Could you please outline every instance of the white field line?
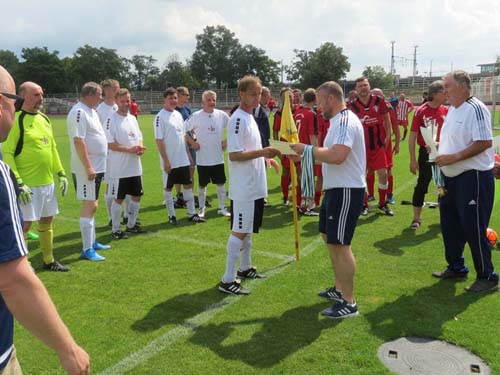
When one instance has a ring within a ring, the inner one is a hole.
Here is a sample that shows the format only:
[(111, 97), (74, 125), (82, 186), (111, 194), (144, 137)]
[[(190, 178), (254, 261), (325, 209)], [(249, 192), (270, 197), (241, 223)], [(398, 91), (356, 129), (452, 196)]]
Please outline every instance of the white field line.
[[(178, 325), (161, 336), (155, 339), (142, 348), (126, 357), (114, 365), (99, 373), (98, 375), (111, 375), (122, 374), (145, 362), (167, 348), (175, 343), (182, 338), (187, 336), (193, 332), (197, 327), (210, 321), (215, 315), (229, 306), (239, 301), (242, 297), (228, 296), (221, 301), (209, 306), (202, 312)], [(248, 281), (249, 286), (258, 285), (262, 283), (286, 269), (293, 259), (282, 262), (272, 269), (267, 272), (267, 278)], [(301, 250), (301, 256), (306, 257), (319, 247), (323, 242), (319, 236)]]
[[(187, 237), (179, 236), (174, 234), (158, 232), (151, 232), (142, 236), (147, 237), (152, 237), (161, 238), (174, 241), (192, 244), (197, 245), (201, 247), (206, 246), (204, 247), (226, 248), (226, 239), (220, 242), (199, 240), (199, 239)], [(288, 261), (294, 259), (294, 255), (286, 255), (267, 251), (263, 250), (252, 249), (252, 252), (257, 255)], [(67, 221), (75, 222), (79, 223), (79, 219), (74, 218), (70, 218), (62, 215), (57, 215), (56, 219)]]

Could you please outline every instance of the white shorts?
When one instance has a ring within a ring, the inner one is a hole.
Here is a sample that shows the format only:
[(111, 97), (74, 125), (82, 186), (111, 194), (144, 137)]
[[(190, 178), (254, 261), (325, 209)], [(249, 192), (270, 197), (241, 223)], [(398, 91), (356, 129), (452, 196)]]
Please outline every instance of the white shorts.
[(231, 230), (237, 233), (258, 233), (262, 224), (263, 212), (263, 199), (259, 199), (255, 201), (231, 201), (230, 212), (231, 210)]
[(77, 200), (93, 201), (98, 200), (99, 191), (102, 179), (103, 179), (104, 173), (97, 173), (95, 179), (90, 181), (87, 175), (82, 175), (72, 173), (73, 179), (76, 190)]
[(52, 184), (30, 188), (33, 194), (31, 203), (26, 205), (20, 204), (21, 209), (24, 221), (39, 221), (43, 217), (52, 217), (59, 213), (57, 199), (56, 197), (54, 183)]
[(116, 198), (118, 191), (119, 182), (119, 178), (109, 178), (106, 180), (107, 186), (106, 193), (106, 197), (112, 197), (116, 199)]

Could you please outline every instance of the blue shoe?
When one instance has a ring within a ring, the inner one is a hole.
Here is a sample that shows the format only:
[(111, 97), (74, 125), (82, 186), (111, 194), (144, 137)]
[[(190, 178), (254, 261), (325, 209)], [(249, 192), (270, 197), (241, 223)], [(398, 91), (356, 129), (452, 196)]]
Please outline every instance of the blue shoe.
[(81, 253), (80, 258), (85, 259), (92, 261), (104, 261), (106, 258), (97, 254), (93, 248), (90, 248), (86, 250), (82, 250)]
[(102, 244), (96, 241), (93, 245), (93, 249), (97, 251), (100, 250), (108, 250), (112, 247), (109, 245)]
[(393, 195), (392, 194), (388, 194), (387, 197), (387, 202), (388, 204), (392, 204), (392, 205), (396, 204), (396, 202)]

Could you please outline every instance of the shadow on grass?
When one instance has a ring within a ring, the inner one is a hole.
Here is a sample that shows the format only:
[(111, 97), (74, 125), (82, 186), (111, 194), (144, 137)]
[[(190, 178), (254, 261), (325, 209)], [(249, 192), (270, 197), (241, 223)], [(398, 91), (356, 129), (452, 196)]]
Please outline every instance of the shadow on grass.
[(227, 296), (217, 290), (215, 287), (192, 294), (183, 293), (170, 299), (153, 306), (149, 311), (146, 316), (132, 324), (131, 328), (136, 331), (147, 332), (156, 330), (168, 324), (183, 324), (187, 320), (207, 310), (207, 307), (218, 304)]
[(409, 228), (403, 229), (399, 235), (378, 241), (373, 244), (377, 248), (383, 253), (388, 255), (399, 256), (403, 255), (403, 247), (413, 247), (429, 240), (432, 240), (438, 237), (441, 232), (440, 224), (433, 224), (429, 226), (427, 231), (423, 232), (422, 229), (414, 231)]
[[(320, 335), (323, 329), (330, 329), (341, 322), (319, 318), (319, 312), (329, 305), (325, 302), (309, 306), (302, 306), (286, 311), (279, 317), (255, 319), (217, 324), (208, 324), (197, 328), (190, 341), (197, 345), (207, 347), (219, 356), (225, 359), (241, 361), (255, 368), (269, 368), (282, 361), (289, 356), (313, 343)], [(260, 327), (250, 336), (243, 331), (252, 330), (253, 327), (244, 327), (251, 325)]]
[(437, 338), (441, 337), (443, 333), (443, 325), (451, 320), (458, 319), (459, 314), (466, 310), (468, 306), (485, 294), (463, 292), (455, 296), (455, 283), (450, 280), (441, 280), (430, 286), (418, 290), (412, 295), (404, 295), (392, 302), (387, 303), (373, 311), (363, 315), (369, 323), (374, 334), (382, 340), (387, 341), (406, 336), (421, 336)]

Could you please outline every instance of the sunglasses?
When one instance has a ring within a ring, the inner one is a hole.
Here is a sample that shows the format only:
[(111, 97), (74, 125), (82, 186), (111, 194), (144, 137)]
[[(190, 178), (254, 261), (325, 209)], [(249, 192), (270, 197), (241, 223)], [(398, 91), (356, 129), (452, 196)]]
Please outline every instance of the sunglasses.
[(24, 102), (24, 98), (20, 96), (13, 94), (6, 93), (2, 92), (0, 92), (0, 95), (2, 95), (10, 99), (16, 100), (14, 105), (15, 109), (16, 112), (21, 110), (22, 106)]

